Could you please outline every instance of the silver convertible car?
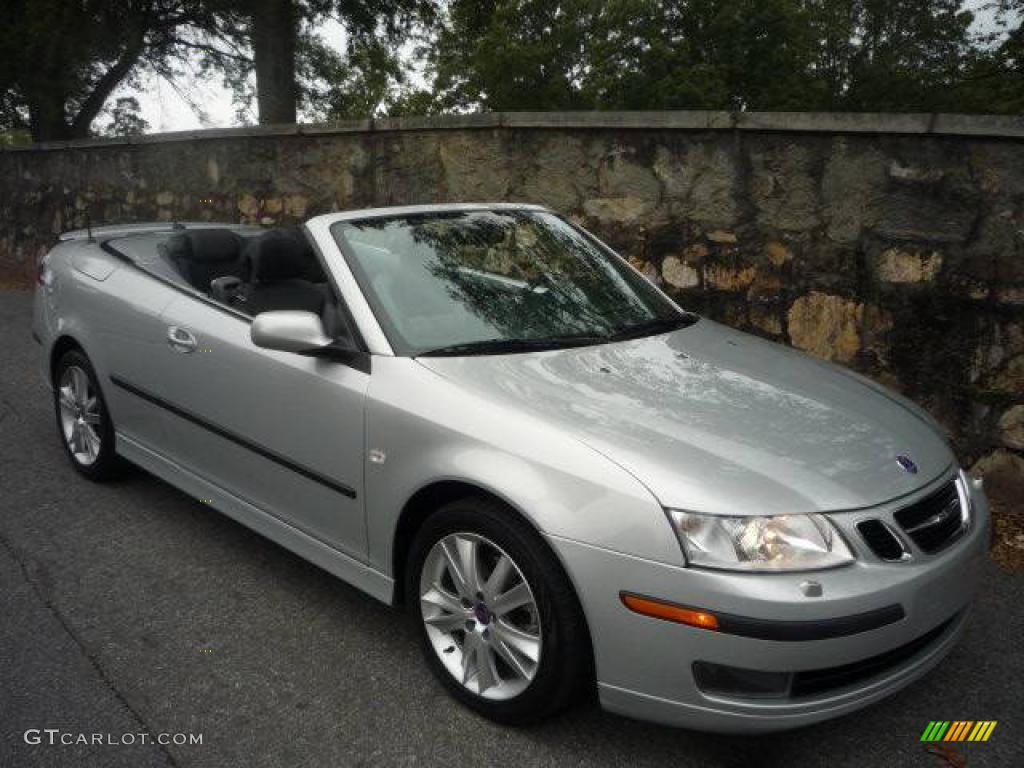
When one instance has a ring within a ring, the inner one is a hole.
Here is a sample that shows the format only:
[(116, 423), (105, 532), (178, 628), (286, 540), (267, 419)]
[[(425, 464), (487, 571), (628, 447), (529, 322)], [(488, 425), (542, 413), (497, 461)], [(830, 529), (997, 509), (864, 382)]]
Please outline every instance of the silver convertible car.
[(458, 700), (495, 721), (521, 723), (549, 716), (595, 686), (604, 708), (633, 717), (705, 730), (765, 731), (799, 726), (861, 708), (905, 686), (939, 663), (961, 635), (987, 550), (989, 515), (981, 487), (962, 472), (936, 424), (914, 404), (853, 373), (685, 312), (596, 238), (556, 214), (536, 206), (485, 204), (390, 208), (321, 215), (295, 230), (170, 223), (100, 228), (66, 234), (41, 263), (33, 318), (61, 438), (74, 468), (91, 480), (108, 479), (127, 459), (386, 603), (405, 604), (431, 669)]

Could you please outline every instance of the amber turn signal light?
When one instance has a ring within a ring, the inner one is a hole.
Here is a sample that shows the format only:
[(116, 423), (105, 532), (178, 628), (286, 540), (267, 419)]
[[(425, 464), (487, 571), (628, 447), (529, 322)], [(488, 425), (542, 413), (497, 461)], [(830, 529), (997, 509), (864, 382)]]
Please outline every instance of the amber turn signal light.
[(696, 627), (715, 631), (718, 627), (718, 620), (714, 615), (705, 611), (696, 610), (675, 604), (627, 593), (621, 593), (620, 597), (624, 605), (631, 610), (639, 614)]

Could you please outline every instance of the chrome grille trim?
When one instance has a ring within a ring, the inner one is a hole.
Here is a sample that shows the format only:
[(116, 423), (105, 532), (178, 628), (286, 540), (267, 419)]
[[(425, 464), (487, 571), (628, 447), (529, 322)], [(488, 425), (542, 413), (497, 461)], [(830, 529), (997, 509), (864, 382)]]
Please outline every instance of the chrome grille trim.
[(934, 492), (914, 503), (895, 511), (893, 515), (895, 521), (902, 531), (906, 533), (917, 547), (927, 554), (937, 553), (952, 543), (964, 533), (967, 527), (967, 500), (965, 491), (959, 478), (953, 478)]

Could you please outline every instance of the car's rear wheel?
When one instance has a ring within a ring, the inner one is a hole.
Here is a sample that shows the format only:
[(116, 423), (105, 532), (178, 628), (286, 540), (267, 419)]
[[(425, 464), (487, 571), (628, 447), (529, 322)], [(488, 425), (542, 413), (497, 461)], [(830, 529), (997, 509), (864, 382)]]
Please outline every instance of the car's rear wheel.
[(57, 424), (64, 448), (74, 468), (89, 479), (97, 481), (109, 479), (117, 474), (122, 465), (114, 450), (114, 429), (95, 373), (87, 357), (79, 350), (70, 350), (62, 355), (54, 369), (54, 399)]
[(505, 505), (485, 499), (464, 499), (448, 504), (425, 521), (413, 542), (407, 574), (406, 593), (427, 661), (438, 678), (460, 701), (487, 717), (504, 723), (523, 724), (541, 719), (565, 707), (580, 688), (588, 669), (589, 639), (578, 601), (566, 576), (540, 536)]

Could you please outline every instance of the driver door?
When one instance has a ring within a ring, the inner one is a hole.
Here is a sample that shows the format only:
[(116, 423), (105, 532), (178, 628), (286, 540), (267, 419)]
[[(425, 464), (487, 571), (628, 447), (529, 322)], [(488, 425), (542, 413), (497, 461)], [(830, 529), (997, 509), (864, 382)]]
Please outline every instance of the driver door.
[(364, 398), (369, 382), (369, 373), (341, 362), (258, 348), (250, 339), (250, 322), (238, 313), (182, 293), (162, 312), (168, 342), (158, 355), (163, 398), (173, 415), (169, 417), (165, 450), (173, 461), (247, 502), (360, 561), (366, 561), (366, 534), (363, 508)]

